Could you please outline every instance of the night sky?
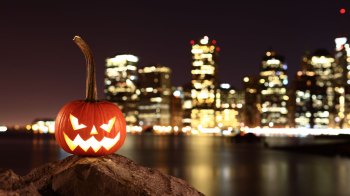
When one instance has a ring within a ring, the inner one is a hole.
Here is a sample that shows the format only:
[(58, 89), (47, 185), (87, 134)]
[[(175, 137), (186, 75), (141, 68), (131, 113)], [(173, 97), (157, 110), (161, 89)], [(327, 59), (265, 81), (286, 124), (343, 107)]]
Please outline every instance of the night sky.
[[(85, 99), (85, 61), (81, 52), (71, 39), (76, 35), (80, 35), (88, 42), (94, 53), (97, 70), (97, 78), (99, 97), (103, 99), (103, 80), (105, 59), (121, 53), (131, 53), (140, 57), (139, 67), (156, 63), (168, 66), (173, 70), (172, 81), (174, 85), (181, 85), (190, 81), (191, 57), (191, 49), (190, 40), (197, 40), (206, 35), (216, 40), (221, 49), (219, 63), (219, 81), (231, 83), (236, 89), (241, 89), (243, 76), (258, 74), (261, 57), (268, 48), (272, 48), (285, 57), (288, 65), (288, 73), (291, 79), (299, 68), (301, 55), (307, 50), (313, 51), (319, 47), (334, 51), (334, 37), (341, 35), (350, 35), (350, 1), (321, 0), (267, 1), (173, 1), (157, 0), (131, 1), (96, 1), (92, 4), (85, 1), (58, 1), (32, 1), (2, 1), (0, 8), (0, 58), (0, 125), (27, 124), (37, 117), (55, 118), (58, 111), (65, 103), (77, 99)], [(342, 6), (348, 10), (345, 15), (340, 15), (339, 10)]]

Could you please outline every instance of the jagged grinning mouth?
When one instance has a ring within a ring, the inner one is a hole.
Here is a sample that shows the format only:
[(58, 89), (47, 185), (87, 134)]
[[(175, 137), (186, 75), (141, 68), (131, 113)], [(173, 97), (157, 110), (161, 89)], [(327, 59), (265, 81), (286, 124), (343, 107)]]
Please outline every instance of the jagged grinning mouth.
[(114, 138), (110, 138), (104, 137), (101, 141), (97, 141), (95, 137), (93, 136), (86, 140), (83, 140), (79, 134), (72, 140), (64, 133), (63, 133), (66, 142), (71, 151), (74, 151), (75, 148), (79, 146), (81, 148), (86, 152), (90, 147), (96, 152), (102, 147), (103, 147), (107, 150), (111, 149), (119, 140), (120, 138), (120, 133), (117, 134)]

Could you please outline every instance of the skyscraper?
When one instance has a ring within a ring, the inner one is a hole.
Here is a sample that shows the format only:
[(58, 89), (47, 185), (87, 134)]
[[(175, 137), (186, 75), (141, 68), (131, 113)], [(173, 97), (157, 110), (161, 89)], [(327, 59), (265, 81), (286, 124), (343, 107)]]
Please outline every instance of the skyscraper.
[(170, 124), (173, 128), (174, 133), (177, 133), (182, 130), (183, 124), (183, 107), (184, 97), (183, 88), (181, 87), (173, 87), (172, 90), (171, 98), (170, 102), (171, 122)]
[(336, 87), (336, 94), (339, 101), (335, 101), (338, 105), (336, 105), (339, 121), (339, 128), (350, 128), (350, 46), (346, 37), (341, 37), (335, 39), (336, 48), (334, 58), (335, 56), (335, 65), (339, 73), (337, 77), (335, 83)]
[(137, 116), (138, 114), (136, 105), (138, 100), (137, 81), (137, 67), (138, 57), (128, 54), (124, 54), (122, 55), (118, 55), (112, 58), (106, 59), (105, 82), (105, 88), (104, 90), (107, 100), (116, 103), (122, 111), (125, 117), (126, 121), (128, 125), (137, 125)]
[(342, 91), (338, 88), (336, 88), (336, 81), (341, 75), (339, 68), (334, 63), (334, 59), (328, 51), (324, 49), (316, 49), (312, 55), (306, 58), (307, 62), (305, 63), (306, 69), (304, 68), (306, 71), (305, 73), (310, 75), (310, 74), (314, 73), (316, 80), (316, 86), (327, 89), (326, 90), (327, 101), (324, 104), (324, 109), (328, 112), (328, 116), (329, 120), (328, 125), (330, 127), (337, 127), (337, 125), (340, 121), (337, 110), (336, 105), (338, 105), (339, 97), (338, 92)]
[[(260, 126), (261, 121), (260, 117), (261, 119), (259, 108), (261, 111), (260, 100), (260, 89), (259, 82), (259, 77), (251, 76), (249, 77), (244, 77), (243, 80), (244, 84), (245, 102), (243, 109), (243, 120), (245, 126), (250, 127), (256, 127)], [(260, 81), (264, 81), (266, 80), (262, 79)]]
[(237, 107), (237, 103), (235, 103), (234, 95), (236, 94), (236, 91), (232, 88), (230, 84), (226, 83), (223, 83), (218, 86), (218, 88), (216, 92), (216, 122), (218, 127), (222, 130), (227, 130), (231, 132), (235, 130), (235, 131), (239, 130), (239, 126), (240, 126), (237, 118), (238, 114)]
[(170, 76), (171, 72), (170, 68), (160, 65), (153, 65), (151, 66), (147, 66), (139, 69), (139, 80), (140, 100), (138, 105), (139, 115), (139, 124), (142, 126), (151, 126), (156, 125), (165, 126), (169, 126), (171, 122), (170, 111), (170, 102), (172, 93)]
[(314, 72), (308, 72), (298, 71), (294, 82), (293, 87), (294, 96), (289, 97), (293, 99), (294, 111), (289, 111), (294, 113), (294, 126), (297, 128), (327, 128), (329, 123), (329, 111), (327, 105), (327, 98), (326, 87), (323, 87), (316, 85), (316, 77)]
[(215, 109), (215, 99), (217, 84), (216, 78), (217, 74), (217, 60), (219, 49), (216, 44), (216, 40), (211, 40), (205, 35), (200, 41), (196, 43), (193, 41), (191, 41), (192, 45), (192, 67), (191, 71), (192, 77), (192, 84), (191, 93), (192, 101), (191, 120), (191, 124), (192, 128), (201, 132), (217, 132), (212, 128), (216, 128)]
[(246, 103), (245, 97), (246, 95), (244, 90), (235, 90), (234, 98), (234, 102), (236, 106), (235, 110), (236, 109), (238, 113), (237, 118), (238, 122), (240, 122), (239, 128), (240, 126), (240, 128), (245, 126), (245, 121), (244, 110), (245, 108), (243, 107), (247, 104)]
[(192, 99), (191, 94), (192, 84), (190, 83), (186, 83), (183, 87), (183, 103), (182, 107), (183, 111), (182, 122), (184, 128), (185, 126), (185, 130), (191, 130), (191, 119), (192, 103)]
[(288, 78), (286, 72), (287, 66), (284, 62), (284, 57), (277, 55), (275, 51), (268, 50), (264, 55), (261, 63), (259, 84), (261, 84), (261, 126), (278, 127), (283, 127), (287, 126), (288, 122), (287, 115), (287, 105), (288, 97), (286, 88), (288, 83)]

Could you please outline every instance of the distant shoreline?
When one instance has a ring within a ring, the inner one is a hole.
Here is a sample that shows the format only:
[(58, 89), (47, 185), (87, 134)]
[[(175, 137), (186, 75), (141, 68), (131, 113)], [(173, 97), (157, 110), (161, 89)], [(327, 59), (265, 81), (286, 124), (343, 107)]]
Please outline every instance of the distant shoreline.
[(1, 132), (0, 134), (0, 138), (33, 138), (37, 137), (46, 138), (53, 138), (55, 137), (54, 134), (38, 134), (31, 131), (25, 130), (12, 130), (10, 129), (5, 132)]
[(273, 140), (269, 138), (264, 138), (264, 146), (271, 149), (276, 150), (280, 150), (292, 152), (310, 154), (314, 154), (328, 156), (340, 156), (350, 158), (350, 135), (339, 135), (337, 136), (315, 136), (311, 139), (308, 139), (310, 141), (302, 141), (307, 139), (305, 138), (291, 138), (288, 140), (300, 140), (298, 141), (294, 141), (289, 143), (281, 144), (274, 145), (273, 142), (268, 142), (268, 140)]

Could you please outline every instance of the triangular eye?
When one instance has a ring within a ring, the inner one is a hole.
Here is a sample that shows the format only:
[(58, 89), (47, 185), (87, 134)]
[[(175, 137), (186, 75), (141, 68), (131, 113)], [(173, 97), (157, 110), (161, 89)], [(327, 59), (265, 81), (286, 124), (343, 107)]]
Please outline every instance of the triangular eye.
[(78, 130), (84, 128), (86, 128), (86, 125), (82, 124), (79, 124), (78, 119), (79, 118), (77, 118), (71, 114), (70, 115), (70, 119), (72, 126), (73, 130)]
[(116, 117), (114, 117), (108, 121), (108, 124), (103, 124), (99, 127), (101, 128), (107, 132), (110, 132), (112, 128), (114, 125)]

